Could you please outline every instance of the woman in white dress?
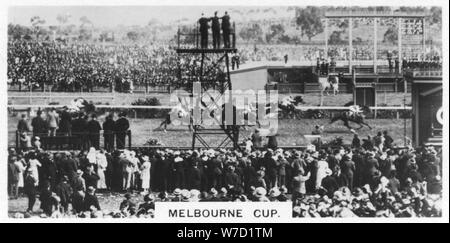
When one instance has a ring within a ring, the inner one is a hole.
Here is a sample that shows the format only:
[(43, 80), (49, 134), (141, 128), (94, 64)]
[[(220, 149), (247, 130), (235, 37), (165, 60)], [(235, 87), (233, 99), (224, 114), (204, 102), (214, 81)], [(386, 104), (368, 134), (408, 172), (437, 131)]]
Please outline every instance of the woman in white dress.
[(36, 155), (34, 153), (30, 155), (29, 164), (28, 163), (29, 170), (31, 174), (36, 181), (35, 184), (35, 186), (38, 186), (39, 184), (39, 176), (38, 167), (40, 167), (43, 165), (36, 159)]
[(19, 170), (18, 176), (19, 178), (18, 184), (18, 188), (19, 190), (24, 187), (24, 176), (23, 172), (25, 172), (26, 168), (23, 159), (19, 159), (14, 162), (14, 163)]
[(321, 187), (322, 179), (326, 177), (327, 176), (326, 172), (329, 168), (328, 164), (322, 156), (317, 163), (317, 168), (316, 185), (316, 189), (318, 189)]
[(141, 171), (142, 187), (144, 191), (144, 192), (148, 192), (150, 187), (150, 174), (151, 164), (149, 161), (149, 157), (145, 155), (142, 159), (143, 159), (143, 163), (140, 169)]
[(91, 147), (87, 155), (87, 158), (90, 164), (97, 164), (97, 152), (94, 147)]
[(105, 174), (108, 164), (107, 159), (105, 155), (103, 150), (101, 150), (97, 153), (96, 157), (97, 165), (97, 174), (99, 177), (99, 179), (97, 183), (97, 189), (107, 189)]

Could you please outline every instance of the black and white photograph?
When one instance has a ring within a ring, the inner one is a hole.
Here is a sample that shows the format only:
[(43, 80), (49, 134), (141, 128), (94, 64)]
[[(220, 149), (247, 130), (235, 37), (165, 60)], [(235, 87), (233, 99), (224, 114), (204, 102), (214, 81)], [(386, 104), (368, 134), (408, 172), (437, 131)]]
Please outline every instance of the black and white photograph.
[(95, 1), (83, 5), (74, 1), (10, 2), (1, 8), (6, 17), (2, 24), (2, 104), (2, 136), (0, 145), (3, 159), (2, 217), (11, 222), (119, 221), (164, 222), (191, 220), (195, 222), (220, 222), (224, 220), (244, 222), (302, 222), (326, 220), (337, 222), (354, 222), (376, 220), (411, 222), (410, 218), (435, 222), (448, 221), (448, 144), (448, 40), (448, 2), (436, 0), (428, 2), (384, 1), (340, 2), (314, 1), (258, 1), (225, 3), (189, 1), (156, 2), (153, 6), (146, 2)]

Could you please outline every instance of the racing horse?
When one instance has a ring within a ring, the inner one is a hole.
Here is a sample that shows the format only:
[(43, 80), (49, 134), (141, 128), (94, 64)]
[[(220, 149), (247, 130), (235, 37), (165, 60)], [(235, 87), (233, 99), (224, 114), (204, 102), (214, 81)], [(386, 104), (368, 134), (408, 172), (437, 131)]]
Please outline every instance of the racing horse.
[[(295, 118), (299, 119), (299, 116), (300, 112), (295, 108), (300, 104), (304, 104), (303, 98), (301, 96), (297, 96), (293, 97), (289, 96), (282, 99), (278, 104), (278, 110), (277, 110), (279, 118), (283, 119), (288, 118), (286, 119), (291, 119)], [(268, 114), (274, 111), (271, 111), (267, 110), (267, 109), (271, 108), (269, 103), (266, 107), (266, 114)]]
[(366, 106), (352, 105), (350, 107), (349, 105), (349, 110), (341, 112), (339, 115), (335, 116), (331, 119), (330, 124), (332, 124), (337, 121), (343, 121), (345, 126), (352, 131), (354, 130), (350, 125), (349, 123), (352, 122), (357, 124), (360, 126), (356, 129), (358, 130), (366, 126), (370, 129), (372, 129), (372, 127), (364, 121), (366, 115), (370, 113), (371, 112), (369, 107)]
[(326, 92), (327, 95), (329, 95), (329, 90), (332, 89), (334, 97), (338, 92), (339, 94), (339, 77), (337, 76), (332, 76), (329, 78), (319, 78), (318, 83), (319, 81), (319, 86), (321, 93)]
[[(167, 132), (167, 130), (166, 130), (168, 125), (172, 124), (172, 120), (171, 117), (176, 117), (183, 120), (186, 119), (191, 119), (190, 116), (190, 112), (185, 109), (181, 104), (175, 105), (177, 106), (172, 107), (171, 111), (167, 114), (165, 120), (161, 122), (161, 123), (158, 128), (157, 127), (154, 131), (161, 131)], [(192, 129), (191, 123), (190, 122), (188, 126), (190, 132)]]

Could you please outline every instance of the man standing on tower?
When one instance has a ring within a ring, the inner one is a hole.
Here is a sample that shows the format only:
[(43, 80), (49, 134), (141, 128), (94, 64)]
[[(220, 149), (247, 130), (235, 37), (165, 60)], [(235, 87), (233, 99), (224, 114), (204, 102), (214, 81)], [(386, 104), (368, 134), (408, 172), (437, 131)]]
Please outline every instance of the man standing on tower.
[(216, 49), (220, 48), (220, 23), (219, 19), (220, 19), (217, 15), (217, 11), (215, 11), (214, 15), (215, 16), (211, 18), (212, 24), (213, 45), (213, 48)]
[(208, 45), (208, 34), (209, 24), (208, 26), (209, 19), (203, 16), (205, 15), (202, 12), (202, 16), (199, 20), (200, 29), (199, 29), (201, 37), (201, 47), (202, 49), (206, 49)]
[(226, 11), (225, 14), (222, 18), (222, 28), (224, 43), (224, 47), (226, 48), (230, 48), (230, 36), (231, 28), (230, 21), (230, 17)]

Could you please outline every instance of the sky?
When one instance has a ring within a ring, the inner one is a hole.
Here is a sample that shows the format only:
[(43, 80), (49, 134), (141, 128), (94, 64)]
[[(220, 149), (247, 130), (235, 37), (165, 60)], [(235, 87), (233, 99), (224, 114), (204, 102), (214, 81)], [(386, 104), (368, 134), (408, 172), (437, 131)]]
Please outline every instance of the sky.
[[(167, 6), (17, 6), (15, 7), (10, 7), (8, 13), (8, 23), (26, 25), (30, 25), (30, 19), (34, 16), (38, 16), (46, 20), (46, 25), (58, 25), (56, 18), (59, 14), (70, 14), (71, 20), (74, 24), (79, 24), (80, 17), (85, 16), (96, 26), (107, 27), (114, 27), (120, 25), (128, 26), (135, 25), (146, 25), (152, 18), (164, 23), (171, 22), (184, 18), (194, 21), (199, 18), (203, 11), (206, 15), (212, 16), (215, 10), (219, 11), (219, 16), (233, 8), (232, 6)], [(247, 9), (256, 9), (257, 7), (240, 7), (233, 7), (240, 10)]]

